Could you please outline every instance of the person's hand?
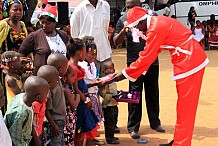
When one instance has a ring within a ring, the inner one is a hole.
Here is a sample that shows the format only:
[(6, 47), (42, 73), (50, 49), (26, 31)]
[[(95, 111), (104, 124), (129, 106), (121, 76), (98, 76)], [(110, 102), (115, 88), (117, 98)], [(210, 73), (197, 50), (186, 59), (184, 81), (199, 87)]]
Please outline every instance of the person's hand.
[(34, 146), (41, 146), (41, 140), (40, 142), (39, 138), (35, 139), (34, 140)]
[(87, 103), (86, 104), (89, 110), (90, 109), (92, 108), (92, 102), (90, 101)]
[(54, 137), (58, 137), (60, 133), (60, 130), (57, 124), (54, 124), (52, 127), (52, 129)]
[(112, 79), (111, 81), (114, 82), (118, 82), (124, 79), (126, 79), (126, 77), (121, 73), (123, 72), (118, 72), (120, 73), (115, 74)]
[(132, 28), (128, 27), (129, 23), (126, 21), (124, 22), (124, 26), (122, 30), (123, 31), (127, 32), (132, 30), (130, 29)]
[(104, 83), (102, 81), (100, 78), (97, 78), (94, 82), (95, 85), (99, 87), (102, 87)]
[(124, 23), (124, 27), (127, 27), (129, 24), (126, 20)]
[(20, 57), (21, 64), (26, 64), (32, 61), (31, 58), (25, 57)]
[(20, 57), (20, 59), (22, 67), (22, 72), (26, 73), (24, 72), (28, 71), (33, 71), (34, 70), (33, 63), (33, 62), (30, 58), (26, 57)]

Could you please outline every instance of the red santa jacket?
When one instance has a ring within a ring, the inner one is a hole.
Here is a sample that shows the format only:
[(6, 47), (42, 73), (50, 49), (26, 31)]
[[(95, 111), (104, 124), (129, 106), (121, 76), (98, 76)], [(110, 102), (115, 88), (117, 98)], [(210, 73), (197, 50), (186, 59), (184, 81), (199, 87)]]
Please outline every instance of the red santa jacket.
[(139, 52), (139, 58), (128, 67), (122, 71), (124, 76), (131, 81), (135, 81), (141, 74), (146, 74), (149, 67), (154, 61), (162, 50), (163, 49), (169, 50), (171, 57), (171, 61), (173, 65), (173, 80), (184, 78), (197, 72), (203, 68), (207, 65), (209, 61), (203, 49), (196, 40), (191, 37), (192, 33), (191, 30), (188, 29), (182, 24), (176, 20), (168, 17), (160, 16), (154, 16), (147, 19), (148, 29), (146, 33), (146, 45), (143, 51)]

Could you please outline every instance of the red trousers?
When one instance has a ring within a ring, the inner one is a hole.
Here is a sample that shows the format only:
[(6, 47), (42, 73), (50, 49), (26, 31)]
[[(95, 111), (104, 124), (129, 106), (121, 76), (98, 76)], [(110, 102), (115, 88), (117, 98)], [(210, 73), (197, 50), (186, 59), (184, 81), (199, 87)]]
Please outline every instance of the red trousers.
[(193, 133), (195, 119), (197, 107), (199, 99), (200, 91), (204, 72), (204, 68), (196, 73), (189, 76), (185, 78), (176, 80), (176, 85), (178, 97), (177, 104), (177, 120), (175, 128), (174, 139), (174, 141), (173, 146), (191, 146), (191, 141)]

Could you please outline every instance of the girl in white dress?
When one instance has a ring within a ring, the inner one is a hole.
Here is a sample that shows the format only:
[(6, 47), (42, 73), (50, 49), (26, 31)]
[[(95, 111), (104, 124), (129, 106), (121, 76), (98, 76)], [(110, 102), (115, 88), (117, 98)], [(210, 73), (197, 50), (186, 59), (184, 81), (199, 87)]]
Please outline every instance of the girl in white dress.
[(98, 90), (98, 86), (101, 86), (101, 84), (100, 80), (98, 80), (99, 74), (96, 66), (94, 62), (96, 60), (97, 52), (97, 48), (95, 43), (94, 42), (94, 38), (90, 36), (85, 36), (83, 39), (84, 42), (86, 47), (86, 57), (84, 61), (78, 63), (84, 70), (85, 68), (85, 75), (84, 79), (88, 87), (90, 98), (93, 104), (92, 105), (92, 109), (97, 117), (98, 117), (99, 122), (99, 126), (102, 121), (103, 121), (103, 117), (102, 108), (101, 104), (99, 100)]
[(196, 22), (196, 26), (194, 26), (194, 27), (192, 31), (193, 31), (193, 35), (192, 35), (194, 39), (200, 43), (203, 48), (204, 46), (204, 30), (203, 26), (202, 26), (200, 21), (198, 19)]

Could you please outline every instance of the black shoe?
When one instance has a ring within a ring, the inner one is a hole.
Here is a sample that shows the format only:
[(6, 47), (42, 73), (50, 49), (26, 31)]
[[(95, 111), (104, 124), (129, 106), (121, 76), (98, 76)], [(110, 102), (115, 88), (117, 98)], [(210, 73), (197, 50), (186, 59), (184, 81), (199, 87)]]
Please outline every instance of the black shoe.
[(165, 129), (160, 125), (155, 128), (152, 128), (152, 129), (157, 131), (158, 132), (164, 133), (165, 131)]
[(116, 126), (114, 132), (115, 133), (120, 133), (120, 129)]
[(93, 139), (92, 141), (94, 145), (105, 145), (105, 142), (103, 140)]
[(132, 131), (131, 133), (130, 131), (130, 136), (134, 139), (139, 139), (140, 137), (140, 135), (136, 132)]
[(172, 145), (174, 141), (173, 139), (170, 143), (166, 144), (159, 144), (159, 146), (172, 146)]
[(113, 137), (117, 140), (119, 140), (119, 138), (117, 137)]
[(115, 140), (117, 139), (113, 137), (114, 138), (107, 138), (106, 140), (108, 144), (120, 144), (119, 140)]

